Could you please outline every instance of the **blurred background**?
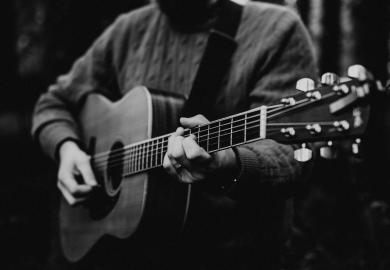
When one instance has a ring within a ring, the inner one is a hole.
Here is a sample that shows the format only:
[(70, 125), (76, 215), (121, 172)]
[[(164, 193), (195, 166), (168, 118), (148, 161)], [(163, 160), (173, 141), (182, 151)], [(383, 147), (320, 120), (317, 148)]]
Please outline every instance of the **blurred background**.
[[(44, 157), (30, 137), (31, 112), (36, 99), (58, 75), (67, 71), (74, 60), (83, 53), (90, 44), (117, 15), (146, 4), (148, 0), (121, 0), (111, 1), (37, 0), (33, 1), (17, 0), (2, 0), (0, 12), (2, 43), (0, 54), (0, 153), (0, 247), (1, 269), (47, 269), (59, 255), (56, 244), (56, 219), (58, 196), (55, 186), (55, 165)], [(284, 269), (390, 269), (390, 174), (388, 170), (390, 163), (390, 100), (381, 98), (374, 101), (373, 124), (367, 139), (365, 156), (347, 156), (335, 161), (319, 161), (310, 182), (300, 190), (295, 202), (294, 226), (290, 238), (286, 241), (283, 259)], [(329, 71), (344, 75), (348, 66), (357, 63), (364, 65), (384, 84), (390, 77), (390, 1), (386, 0), (277, 0), (271, 2), (288, 6), (300, 14), (312, 37), (321, 73)]]

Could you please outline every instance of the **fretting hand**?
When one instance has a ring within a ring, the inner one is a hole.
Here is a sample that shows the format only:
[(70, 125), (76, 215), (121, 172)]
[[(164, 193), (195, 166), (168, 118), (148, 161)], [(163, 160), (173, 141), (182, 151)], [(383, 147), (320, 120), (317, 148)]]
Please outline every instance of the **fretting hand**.
[(203, 115), (198, 115), (190, 118), (181, 118), (180, 122), (183, 127), (179, 127), (173, 135), (171, 135), (168, 141), (168, 148), (164, 158), (163, 166), (168, 173), (169, 174), (181, 182), (186, 183), (193, 183), (204, 180), (209, 176), (227, 176), (233, 178), (236, 176), (238, 168), (236, 156), (233, 150), (229, 148), (212, 154), (207, 153), (205, 150), (196, 143), (196, 137), (192, 135), (183, 138), (184, 128), (191, 128), (199, 125), (206, 124), (209, 122)]

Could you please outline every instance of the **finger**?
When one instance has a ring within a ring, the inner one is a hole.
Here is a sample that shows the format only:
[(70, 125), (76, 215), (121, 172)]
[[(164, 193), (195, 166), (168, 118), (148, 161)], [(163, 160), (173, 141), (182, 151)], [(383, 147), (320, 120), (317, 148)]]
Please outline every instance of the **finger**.
[(196, 143), (193, 136), (189, 136), (184, 139), (182, 143), (182, 146), (185, 153), (186, 158), (191, 162), (192, 161), (200, 163), (203, 163), (210, 160), (212, 156), (208, 153), (201, 147)]
[(62, 185), (72, 196), (76, 197), (80, 197), (84, 196), (89, 193), (92, 189), (92, 187), (88, 185), (79, 185), (75, 179), (73, 174), (68, 174), (64, 175), (65, 174), (61, 175), (60, 174), (59, 181)]
[(163, 166), (167, 173), (172, 176), (176, 178), (177, 178), (177, 174), (176, 170), (167, 154), (164, 156), (163, 165)]
[(175, 132), (177, 136), (182, 136), (184, 133), (184, 129), (182, 127), (178, 127), (176, 130), (176, 132)]
[(190, 163), (188, 161), (183, 148), (182, 143), (184, 139), (182, 136), (177, 136), (174, 140), (172, 145), (172, 149), (170, 158), (173, 165), (176, 169), (180, 168), (182, 166), (189, 168), (190, 167)]
[(180, 122), (182, 126), (186, 128), (191, 128), (200, 125), (209, 123), (208, 119), (206, 119), (202, 114), (201, 116), (200, 114), (193, 117), (187, 118), (184, 117), (180, 118)]
[(66, 188), (62, 185), (60, 181), (58, 181), (57, 184), (58, 189), (59, 189), (63, 196), (70, 206), (73, 206), (79, 203), (80, 203), (86, 199), (80, 198), (76, 198), (71, 195)]
[[(170, 159), (170, 163), (175, 167), (180, 167), (181, 165), (175, 160), (173, 152), (176, 147), (175, 145), (176, 141), (176, 139), (179, 135), (180, 134), (180, 130), (179, 128), (176, 132), (169, 137), (168, 142), (167, 152), (166, 154), (169, 159)], [(177, 149), (176, 150), (177, 152)]]
[(81, 174), (84, 181), (87, 185), (93, 186), (97, 186), (97, 182), (95, 176), (93, 172), (90, 164), (89, 159), (85, 161), (78, 164), (77, 163), (77, 168)]

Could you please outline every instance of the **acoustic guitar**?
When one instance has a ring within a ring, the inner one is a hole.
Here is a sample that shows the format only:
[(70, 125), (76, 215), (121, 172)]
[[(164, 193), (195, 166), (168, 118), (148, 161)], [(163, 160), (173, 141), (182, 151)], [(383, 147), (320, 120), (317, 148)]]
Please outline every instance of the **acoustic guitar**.
[[(72, 208), (63, 199), (60, 208), (60, 236), (62, 248), (65, 256), (69, 261), (75, 262), (83, 258), (99, 239), (106, 235), (121, 239), (126, 239), (145, 229), (164, 234), (180, 231), (183, 227), (190, 209), (191, 185), (183, 184), (168, 178), (161, 168), (169, 136), (176, 128), (184, 100), (177, 96), (151, 91), (141, 86), (130, 90), (120, 101), (112, 102), (97, 93), (89, 95), (79, 115), (79, 124), (84, 142), (91, 156), (91, 160), (100, 188), (92, 194), (87, 203)], [(253, 109), (186, 130), (185, 135), (195, 134), (197, 143), (210, 153), (264, 139), (272, 139), (284, 144), (302, 144), (304, 150), (308, 148), (307, 142), (336, 140), (346, 138), (355, 138), (361, 136), (366, 129), (369, 112), (369, 107), (363, 98), (374, 84), (372, 81), (350, 78), (339, 83), (328, 85), (323, 84), (317, 88), (281, 99), (279, 104), (264, 106)], [(305, 161), (305, 151), (298, 150), (295, 155), (298, 160)]]

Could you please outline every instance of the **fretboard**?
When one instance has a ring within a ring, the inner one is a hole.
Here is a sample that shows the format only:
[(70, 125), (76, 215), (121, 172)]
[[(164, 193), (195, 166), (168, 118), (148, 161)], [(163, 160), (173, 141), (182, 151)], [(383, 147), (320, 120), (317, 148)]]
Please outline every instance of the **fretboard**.
[[(214, 121), (207, 124), (184, 130), (184, 138), (192, 134), (196, 137), (196, 142), (209, 153), (211, 153), (250, 142), (265, 138), (266, 130), (266, 106), (262, 107)], [(131, 145), (126, 146), (124, 150), (124, 175), (131, 175), (139, 172), (146, 171), (150, 169), (162, 166), (164, 157), (167, 150), (168, 140), (171, 134), (167, 134), (162, 136)]]

